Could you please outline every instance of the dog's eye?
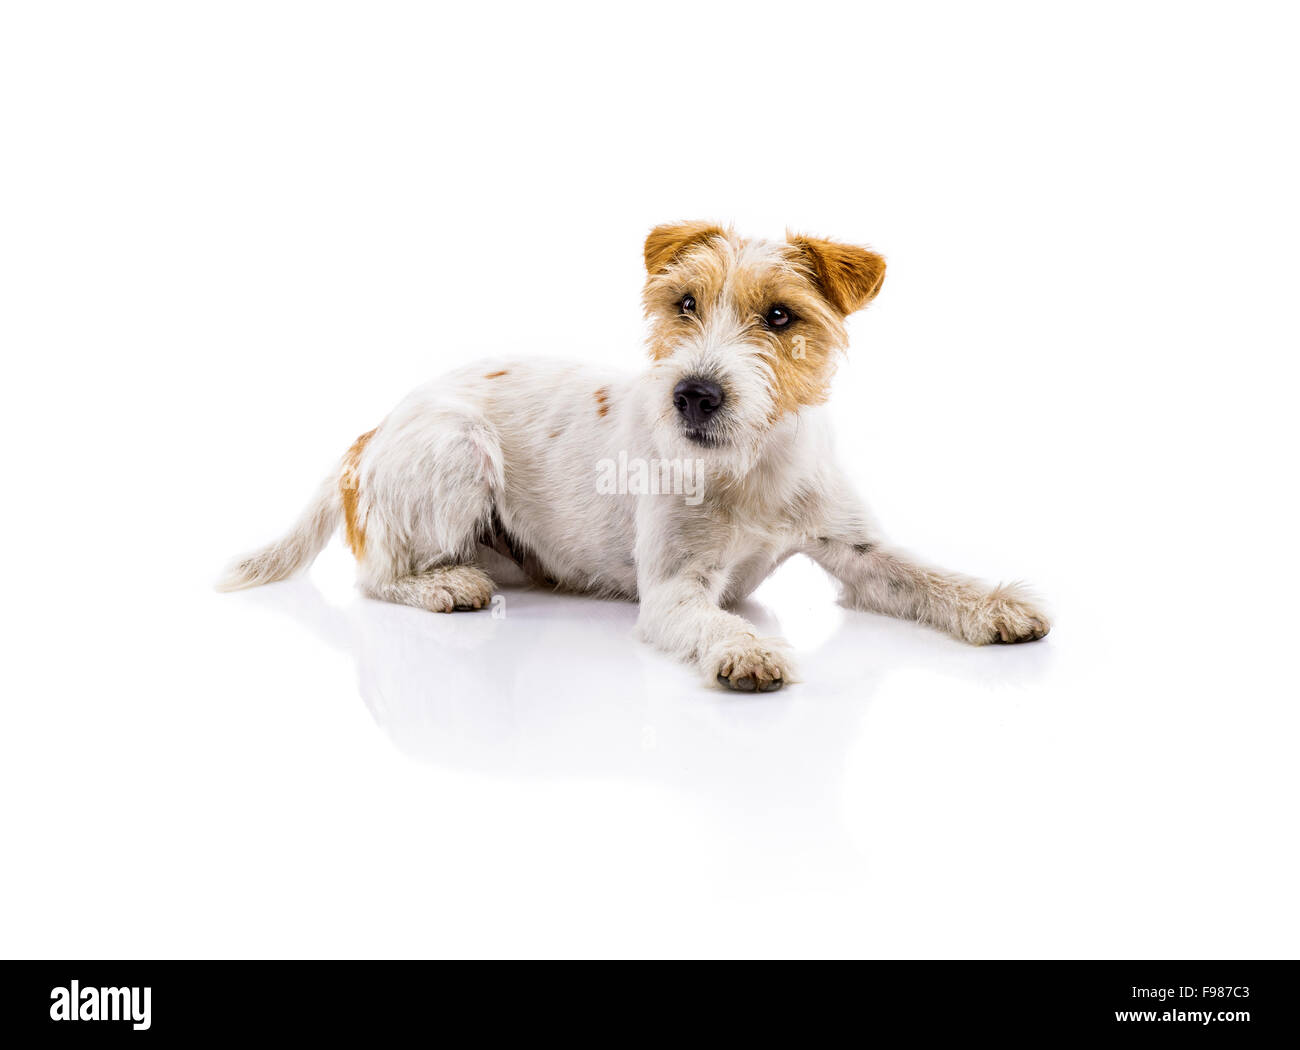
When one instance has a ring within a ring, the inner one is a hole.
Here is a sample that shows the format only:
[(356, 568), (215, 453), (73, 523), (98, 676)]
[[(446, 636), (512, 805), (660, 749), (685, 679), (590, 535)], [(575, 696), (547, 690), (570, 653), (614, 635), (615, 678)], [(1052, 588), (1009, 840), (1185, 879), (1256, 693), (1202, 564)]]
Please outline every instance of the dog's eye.
[(765, 323), (770, 327), (775, 328), (779, 328), (787, 326), (793, 319), (793, 315), (785, 308), (781, 306), (774, 306), (768, 310), (764, 318)]
[(694, 297), (690, 295), (686, 295), (681, 301), (679, 305), (681, 313), (685, 314), (690, 313), (694, 313), (696, 309), (696, 301)]

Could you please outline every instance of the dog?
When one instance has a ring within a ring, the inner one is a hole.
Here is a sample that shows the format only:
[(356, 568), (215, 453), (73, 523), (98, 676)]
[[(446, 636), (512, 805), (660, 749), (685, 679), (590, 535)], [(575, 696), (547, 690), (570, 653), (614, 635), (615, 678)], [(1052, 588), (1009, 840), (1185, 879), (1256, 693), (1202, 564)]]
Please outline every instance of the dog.
[(438, 612), (482, 609), (491, 603), (496, 578), (511, 568), (546, 586), (637, 601), (640, 638), (697, 666), (707, 682), (744, 692), (773, 691), (796, 679), (787, 647), (728, 610), (795, 553), (809, 556), (841, 582), (846, 606), (922, 622), (975, 645), (1037, 641), (1049, 632), (1049, 621), (1019, 585), (991, 587), (970, 578), (921, 566), (887, 543), (835, 460), (823, 408), (838, 355), (847, 348), (846, 318), (876, 298), (886, 273), (883, 256), (863, 247), (788, 232), (785, 241), (751, 240), (717, 224), (694, 222), (656, 226), (643, 244), (650, 366), (637, 375), (551, 360), (499, 360), (463, 368), (414, 391), (375, 429), (355, 440), (288, 536), (233, 563), (218, 587), (231, 590), (283, 579), (308, 566), (341, 525), (358, 565), (360, 589), (370, 597)]

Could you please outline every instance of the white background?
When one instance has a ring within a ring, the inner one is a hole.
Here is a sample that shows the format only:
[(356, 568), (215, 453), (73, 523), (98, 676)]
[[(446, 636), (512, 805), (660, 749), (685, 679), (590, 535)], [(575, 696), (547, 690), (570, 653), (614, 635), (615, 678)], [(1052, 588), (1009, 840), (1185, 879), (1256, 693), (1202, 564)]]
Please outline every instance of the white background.
[[(5, 570), (0, 768), (0, 952), (20, 956), (751, 955), (1294, 957), (1298, 941), (1295, 430), (1298, 262), (1295, 28), (1284, 4), (795, 4), (12, 3), (0, 15), (0, 281)], [(344, 449), (413, 385), (481, 354), (559, 354), (639, 366), (641, 239), (658, 221), (711, 218), (766, 237), (790, 228), (871, 244), (890, 260), (882, 297), (857, 319), (832, 402), (844, 456), (892, 537), (938, 565), (1036, 584), (1055, 613), (1055, 631), (1040, 645), (972, 649), (920, 627), (841, 610), (819, 569), (790, 563), (744, 611), (797, 646), (806, 683), (766, 697), (725, 695), (631, 638), (634, 606), (508, 591), (505, 614), (442, 617), (359, 599), (337, 543), (305, 579), (231, 597), (210, 590), (225, 560), (285, 528)]]

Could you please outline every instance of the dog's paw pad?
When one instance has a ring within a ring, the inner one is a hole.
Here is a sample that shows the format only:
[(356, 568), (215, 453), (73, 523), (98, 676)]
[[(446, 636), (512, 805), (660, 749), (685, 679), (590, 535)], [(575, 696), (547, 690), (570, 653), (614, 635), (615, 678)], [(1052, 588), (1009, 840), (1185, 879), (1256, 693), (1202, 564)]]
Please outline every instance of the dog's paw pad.
[(761, 683), (752, 678), (747, 676), (737, 680), (728, 678), (722, 675), (718, 675), (717, 680), (720, 685), (733, 690), (745, 692), (771, 692), (779, 690), (783, 687), (784, 683), (783, 679), (777, 678)]

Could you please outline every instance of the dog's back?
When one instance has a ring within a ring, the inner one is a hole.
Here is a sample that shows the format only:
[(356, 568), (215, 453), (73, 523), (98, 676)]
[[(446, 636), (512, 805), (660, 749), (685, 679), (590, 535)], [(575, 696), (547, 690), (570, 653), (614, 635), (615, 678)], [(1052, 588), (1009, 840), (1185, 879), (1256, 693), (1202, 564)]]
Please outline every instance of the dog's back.
[[(409, 393), (376, 429), (356, 439), (288, 536), (233, 563), (218, 587), (231, 590), (284, 579), (307, 567), (340, 526), (360, 566), (363, 588), (383, 587), (382, 580), (443, 567), (454, 559), (471, 560), (482, 546), (510, 556), (534, 578), (574, 589), (631, 597), (635, 595), (631, 499), (610, 500), (597, 491), (598, 464), (640, 448), (650, 431), (629, 396), (636, 381), (624, 373), (573, 362), (534, 359), (526, 361), (485, 361), (450, 373)], [(454, 598), (480, 603), (476, 587)]]

